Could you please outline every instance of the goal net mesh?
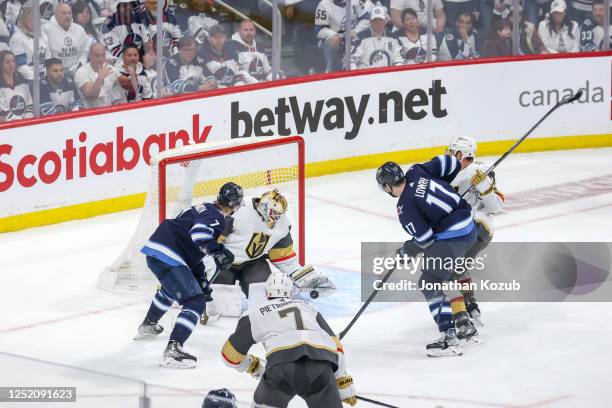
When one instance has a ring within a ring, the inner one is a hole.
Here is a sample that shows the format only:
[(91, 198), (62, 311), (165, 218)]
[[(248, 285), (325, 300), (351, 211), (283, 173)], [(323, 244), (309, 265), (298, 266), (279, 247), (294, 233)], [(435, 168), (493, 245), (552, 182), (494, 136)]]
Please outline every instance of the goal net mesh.
[(288, 216), (292, 221), (292, 235), (296, 251), (303, 260), (303, 231), (303, 216), (300, 203), (300, 185), (303, 181), (303, 161), (299, 160), (299, 138), (268, 137), (261, 140), (254, 138), (233, 140), (180, 147), (163, 152), (151, 161), (151, 180), (141, 217), (135, 232), (127, 246), (113, 264), (103, 270), (99, 278), (99, 287), (120, 292), (148, 292), (156, 289), (158, 282), (147, 266), (145, 256), (139, 251), (159, 224), (161, 218), (174, 218), (183, 210), (195, 204), (214, 201), (221, 186), (230, 180), (243, 187), (245, 205), (251, 205), (252, 199), (276, 187), (288, 200)]

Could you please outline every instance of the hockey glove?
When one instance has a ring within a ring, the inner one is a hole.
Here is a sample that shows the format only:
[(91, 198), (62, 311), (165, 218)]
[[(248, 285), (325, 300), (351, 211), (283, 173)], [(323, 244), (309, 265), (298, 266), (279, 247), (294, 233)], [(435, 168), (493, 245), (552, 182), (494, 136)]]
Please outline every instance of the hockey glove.
[(347, 374), (344, 353), (340, 352), (338, 354), (338, 368), (335, 374), (336, 382), (340, 396), (341, 400), (345, 403), (352, 406), (356, 405), (357, 401), (356, 397), (356, 393), (353, 380), (351, 376)]
[(306, 291), (311, 291), (315, 290), (318, 292), (317, 297), (325, 297), (331, 295), (336, 290), (336, 286), (332, 283), (328, 277), (316, 271), (312, 265), (306, 265), (289, 275), (298, 289)]
[(482, 196), (486, 195), (493, 191), (494, 185), (493, 181), (482, 171), (479, 169), (477, 169), (475, 174), (471, 177), (471, 183), (479, 193)]
[(207, 281), (206, 280), (201, 283), (201, 285), (205, 303), (212, 302), (213, 300), (212, 294), (213, 290), (211, 284)]
[(260, 359), (256, 356), (248, 354), (241, 364), (242, 367), (244, 367), (244, 371), (251, 375), (251, 376), (257, 380), (259, 380), (264, 373), (266, 364), (266, 360)]
[(416, 244), (413, 240), (407, 240), (400, 249), (398, 249), (397, 253), (402, 257), (406, 256), (410, 258), (413, 258), (417, 256), (424, 251), (423, 250), (423, 249)]
[(231, 251), (228, 250), (224, 245), (220, 245), (219, 250), (211, 255), (215, 258), (216, 263), (221, 270), (228, 269), (232, 264), (234, 260), (234, 256)]

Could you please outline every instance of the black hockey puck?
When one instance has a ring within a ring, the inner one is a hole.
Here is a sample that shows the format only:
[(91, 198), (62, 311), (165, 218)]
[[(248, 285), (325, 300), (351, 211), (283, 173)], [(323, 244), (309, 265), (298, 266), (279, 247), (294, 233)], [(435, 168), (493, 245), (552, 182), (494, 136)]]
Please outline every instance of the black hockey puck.
[(319, 292), (316, 290), (312, 290), (310, 293), (310, 297), (313, 299), (317, 299), (319, 296)]

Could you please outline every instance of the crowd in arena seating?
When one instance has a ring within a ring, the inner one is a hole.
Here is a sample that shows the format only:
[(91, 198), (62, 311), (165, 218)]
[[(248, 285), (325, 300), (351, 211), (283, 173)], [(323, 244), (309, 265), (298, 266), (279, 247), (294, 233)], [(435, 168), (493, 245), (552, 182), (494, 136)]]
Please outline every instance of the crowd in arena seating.
[[(256, 21), (271, 29), (270, 1), (242, 1), (244, 15), (234, 15), (213, 0), (165, 0), (163, 10), (157, 11), (157, 0), (39, 0), (39, 50), (34, 50), (35, 20), (31, 0), (0, 0), (0, 122), (33, 117), (33, 84), (38, 78), (41, 115), (125, 103), (178, 94), (271, 80), (270, 47), (257, 47), (262, 35)], [(280, 1), (283, 20), (283, 70), (288, 76), (345, 69), (345, 38), (350, 38), (351, 69), (421, 63), (426, 61), (429, 46), (432, 62), (513, 55), (513, 0), (431, 0), (432, 36), (427, 36), (428, 0), (305, 0)], [(603, 25), (605, 6), (602, 0), (521, 0), (518, 25), (519, 54), (541, 54), (600, 50), (610, 35), (605, 35)], [(345, 34), (346, 1), (352, 4), (351, 30)], [(161, 55), (157, 55), (157, 19), (162, 16)], [(241, 0), (225, 0), (230, 4), (239, 8)], [(39, 69), (35, 73), (35, 59)]]

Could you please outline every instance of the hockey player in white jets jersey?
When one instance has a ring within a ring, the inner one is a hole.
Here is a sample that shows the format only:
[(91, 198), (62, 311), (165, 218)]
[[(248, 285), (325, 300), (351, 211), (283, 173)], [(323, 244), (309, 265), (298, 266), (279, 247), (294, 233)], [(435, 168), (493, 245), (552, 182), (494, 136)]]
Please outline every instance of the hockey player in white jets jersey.
[(260, 198), (254, 198), (249, 202), (245, 199), (246, 205), (242, 210), (226, 220), (226, 227), (220, 238), (223, 243), (235, 256), (234, 262), (231, 268), (222, 272), (216, 279), (214, 283), (232, 285), (238, 280), (244, 294), (249, 296), (249, 284), (265, 282), (271, 272), (268, 260), (280, 271), (290, 276), (298, 289), (307, 291), (316, 289), (321, 297), (328, 296), (336, 289), (334, 285), (327, 277), (316, 271), (309, 265), (303, 267), (299, 264), (297, 255), (294, 250), (291, 232), (291, 220), (286, 214), (288, 204), (286, 198), (277, 190), (272, 190), (264, 193)]
[[(293, 283), (285, 274), (275, 273), (270, 275), (265, 284), (265, 289), (268, 300), (245, 312), (239, 320), (235, 331), (224, 344), (222, 351), (224, 364), (241, 372), (247, 372), (259, 381), (253, 397), (253, 407), (266, 407), (285, 408), (296, 395), (304, 399), (310, 408), (342, 408), (342, 402), (352, 405), (357, 403), (352, 377), (347, 374), (342, 345), (321, 314), (309, 303), (299, 300), (292, 300)], [(257, 343), (262, 343), (266, 351), (266, 361), (248, 353), (249, 349)]]
[[(504, 196), (497, 188), (495, 182), (495, 175), (492, 173), (487, 176), (484, 174), (488, 167), (483, 163), (474, 161), (476, 154), (476, 143), (473, 138), (465, 136), (456, 137), (449, 143), (446, 154), (454, 156), (461, 162), (468, 165), (459, 173), (451, 184), (460, 195), (464, 194), (473, 184), (475, 188), (463, 198), (471, 205), (472, 211), (478, 234), (476, 244), (467, 252), (466, 257), (473, 258), (488, 245), (492, 239), (494, 230), (493, 216), (503, 210)], [(481, 312), (475, 299), (473, 291), (462, 291), (467, 311), (470, 317), (480, 323)], [(461, 282), (470, 283), (472, 279), (468, 276), (463, 276), (458, 280)]]
[(351, 58), (351, 69), (367, 68), (374, 67), (385, 67), (397, 65), (401, 65), (405, 62), (400, 53), (401, 47), (399, 41), (386, 33), (385, 27), (387, 19), (385, 9), (381, 6), (375, 6), (370, 13), (371, 25), (371, 29), (363, 31), (357, 35), (357, 38)]
[(357, 34), (370, 27), (369, 18), (369, 13), (373, 6), (371, 0), (350, 0), (352, 5), (352, 17), (347, 31), (346, 16), (346, 0), (321, 0), (317, 7), (315, 14), (315, 29), (318, 40), (318, 47), (323, 50), (326, 66), (326, 72), (331, 72), (339, 70), (342, 66), (342, 57), (344, 54), (344, 39), (348, 36), (351, 40), (356, 38)]

